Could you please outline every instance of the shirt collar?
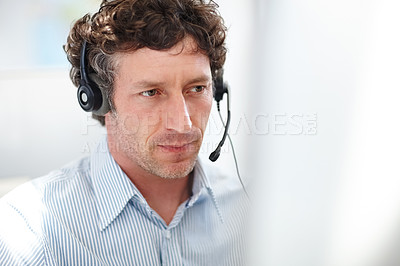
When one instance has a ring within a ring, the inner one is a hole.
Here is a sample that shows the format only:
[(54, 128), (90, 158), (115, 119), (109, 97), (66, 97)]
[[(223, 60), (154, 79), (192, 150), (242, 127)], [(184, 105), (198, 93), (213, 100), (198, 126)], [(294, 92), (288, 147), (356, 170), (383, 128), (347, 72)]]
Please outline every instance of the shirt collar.
[(110, 153), (108, 147), (107, 138), (103, 138), (91, 156), (91, 175), (93, 182), (94, 191), (97, 202), (96, 206), (99, 214), (99, 225), (102, 231), (121, 213), (131, 198), (138, 195), (138, 190), (118, 165)]
[(216, 196), (213, 189), (211, 185), (210, 179), (205, 170), (201, 159), (198, 156), (197, 161), (194, 170), (194, 178), (192, 191), (193, 195), (191, 199), (188, 203), (190, 204), (194, 204), (200, 196), (201, 194), (202, 188), (205, 188), (207, 192), (211, 198), (215, 208), (222, 223), (224, 222), (223, 216), (222, 216)]
[[(114, 159), (109, 151), (106, 137), (101, 140), (91, 156), (91, 177), (93, 181), (93, 186), (94, 192), (97, 202), (96, 206), (99, 214), (99, 226), (102, 231), (117, 218), (116, 217), (120, 214), (132, 198), (136, 198), (144, 202), (145, 200), (139, 191), (120, 167)], [(202, 193), (204, 187), (211, 198), (221, 221), (223, 220), (215, 194), (211, 186), (210, 181), (204, 170), (200, 158), (198, 158), (194, 170), (194, 176), (191, 199), (187, 203), (189, 206), (194, 205)]]

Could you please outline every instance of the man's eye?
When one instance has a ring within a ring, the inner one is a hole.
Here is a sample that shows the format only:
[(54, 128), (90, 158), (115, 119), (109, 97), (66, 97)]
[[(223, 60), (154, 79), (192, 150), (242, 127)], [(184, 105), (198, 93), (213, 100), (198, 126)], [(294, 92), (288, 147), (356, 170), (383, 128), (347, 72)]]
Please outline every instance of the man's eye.
[(205, 87), (206, 86), (196, 86), (192, 88), (191, 91), (199, 93), (200, 92), (204, 91)]
[(157, 94), (157, 90), (156, 89), (152, 89), (152, 90), (145, 91), (140, 93), (142, 95), (147, 97), (151, 97), (156, 95)]

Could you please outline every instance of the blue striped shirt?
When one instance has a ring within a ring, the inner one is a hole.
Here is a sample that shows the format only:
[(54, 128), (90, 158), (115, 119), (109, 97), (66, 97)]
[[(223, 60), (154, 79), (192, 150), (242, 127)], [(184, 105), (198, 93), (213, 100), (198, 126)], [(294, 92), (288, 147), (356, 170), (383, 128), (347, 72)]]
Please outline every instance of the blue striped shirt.
[(243, 265), (243, 219), (246, 206), (245, 197), (234, 177), (227, 178), (198, 161), (195, 166), (192, 196), (179, 206), (173, 219), (169, 225), (148, 205), (145, 199), (115, 161), (109, 152), (105, 138), (90, 156), (77, 161), (47, 175), (22, 185), (3, 197), (0, 201), (0, 265)]

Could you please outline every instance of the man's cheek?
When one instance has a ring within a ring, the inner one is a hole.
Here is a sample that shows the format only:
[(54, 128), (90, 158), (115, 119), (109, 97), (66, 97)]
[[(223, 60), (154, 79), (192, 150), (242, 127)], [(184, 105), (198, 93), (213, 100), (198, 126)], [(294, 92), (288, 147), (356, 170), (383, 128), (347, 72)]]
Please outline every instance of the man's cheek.
[(197, 115), (196, 116), (196, 121), (199, 127), (204, 131), (207, 125), (209, 118), (209, 114), (211, 113), (207, 112), (202, 112), (204, 113), (201, 113)]
[(123, 133), (127, 135), (133, 135), (139, 132), (140, 127), (142, 123), (138, 115), (134, 114), (129, 114), (131, 115), (124, 116), (119, 122)]
[(160, 121), (160, 116), (157, 114), (149, 113), (151, 114), (145, 114), (142, 118), (140, 122), (141, 126), (141, 129), (142, 133), (147, 135), (151, 134), (157, 126), (159, 125)]

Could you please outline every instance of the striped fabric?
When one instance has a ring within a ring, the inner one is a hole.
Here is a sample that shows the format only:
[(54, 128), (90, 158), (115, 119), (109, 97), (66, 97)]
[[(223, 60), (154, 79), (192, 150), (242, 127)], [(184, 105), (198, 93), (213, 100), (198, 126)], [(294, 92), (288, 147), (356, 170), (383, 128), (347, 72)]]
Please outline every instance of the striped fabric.
[(208, 265), (243, 265), (243, 220), (246, 200), (234, 177), (226, 178), (198, 161), (194, 171), (193, 195), (179, 207), (171, 223), (167, 226), (158, 214), (150, 208), (145, 199), (113, 159), (108, 150), (105, 138), (92, 155), (69, 165), (44, 177), (36, 179), (19, 187), (5, 196), (0, 201), (0, 265)]

